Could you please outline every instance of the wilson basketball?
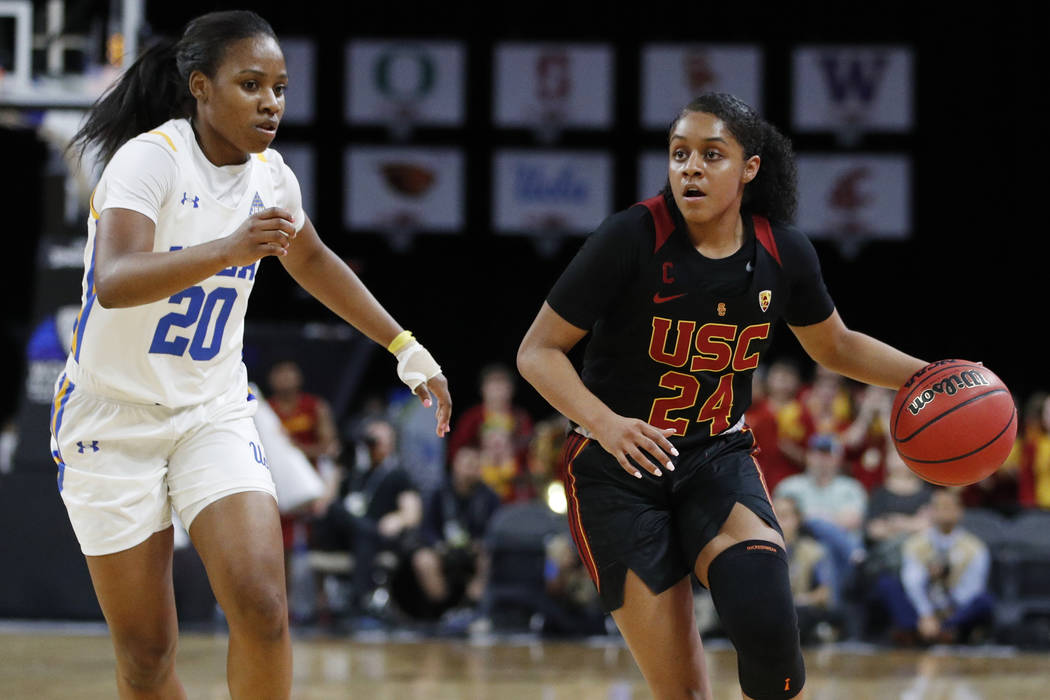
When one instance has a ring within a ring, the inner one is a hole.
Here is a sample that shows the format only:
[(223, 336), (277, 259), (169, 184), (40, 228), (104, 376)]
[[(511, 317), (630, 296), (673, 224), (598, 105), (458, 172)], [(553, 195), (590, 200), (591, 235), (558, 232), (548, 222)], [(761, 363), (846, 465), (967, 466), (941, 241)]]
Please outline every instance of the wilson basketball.
[(980, 481), (990, 475), (1003, 464), (1012, 449), (1017, 431), (1016, 407), (1010, 391), (994, 373), (979, 363), (952, 359), (931, 363), (912, 376), (897, 392), (891, 415), (891, 434), (898, 453), (913, 472), (930, 483), (947, 486), (967, 485)]

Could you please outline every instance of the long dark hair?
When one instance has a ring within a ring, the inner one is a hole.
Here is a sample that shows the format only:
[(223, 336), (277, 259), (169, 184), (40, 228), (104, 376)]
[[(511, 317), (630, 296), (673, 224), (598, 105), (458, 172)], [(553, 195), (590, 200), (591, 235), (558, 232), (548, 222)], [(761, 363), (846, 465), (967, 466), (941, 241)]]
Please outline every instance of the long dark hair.
[[(755, 178), (745, 186), (742, 204), (744, 208), (773, 220), (789, 223), (794, 220), (798, 201), (796, 164), (792, 143), (771, 124), (760, 117), (755, 110), (735, 96), (723, 93), (706, 93), (689, 102), (670, 124), (669, 139), (680, 119), (692, 112), (704, 112), (718, 117), (743, 148), (745, 160), (756, 154), (761, 158), (761, 165)], [(665, 197), (670, 195), (669, 184), (665, 188)]]
[(202, 15), (188, 22), (179, 41), (162, 40), (153, 44), (132, 64), (115, 84), (93, 104), (85, 121), (68, 146), (81, 157), (92, 143), (98, 147), (101, 161), (105, 164), (126, 141), (172, 118), (193, 116), (197, 104), (189, 91), (188, 80), (192, 72), (199, 71), (210, 78), (214, 77), (229, 45), (240, 40), (261, 35), (277, 38), (268, 21), (252, 11), (237, 10), (214, 12)]

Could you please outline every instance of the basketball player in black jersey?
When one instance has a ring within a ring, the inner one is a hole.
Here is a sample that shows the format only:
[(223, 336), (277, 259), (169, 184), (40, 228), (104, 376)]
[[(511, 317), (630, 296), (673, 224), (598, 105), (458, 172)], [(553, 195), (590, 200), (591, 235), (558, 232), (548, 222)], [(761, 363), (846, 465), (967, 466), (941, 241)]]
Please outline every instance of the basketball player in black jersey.
[[(521, 374), (575, 426), (564, 452), (571, 531), (605, 606), (612, 615), (656, 698), (713, 697), (694, 616), (689, 572), (710, 590), (721, 621), (737, 651), (739, 680), (744, 696), (755, 700), (798, 697), (806, 680), (782, 536), (755, 459), (756, 444), (742, 417), (751, 400), (751, 376), (770, 343), (775, 320), (783, 318), (812, 359), (833, 371), (867, 383), (896, 389), (927, 363), (844, 326), (824, 285), (815, 249), (803, 234), (789, 226), (797, 199), (794, 158), (789, 141), (745, 104), (728, 94), (705, 94), (685, 107), (669, 129), (668, 184), (663, 193), (608, 218), (588, 239), (557, 282), (520, 345), (517, 362)], [(566, 354), (589, 332), (591, 336), (579, 375)]]

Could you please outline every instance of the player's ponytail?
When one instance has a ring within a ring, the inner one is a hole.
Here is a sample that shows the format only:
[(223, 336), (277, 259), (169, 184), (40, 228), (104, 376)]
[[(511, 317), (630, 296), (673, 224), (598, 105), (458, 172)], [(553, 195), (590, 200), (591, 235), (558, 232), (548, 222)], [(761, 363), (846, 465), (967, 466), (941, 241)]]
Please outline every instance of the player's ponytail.
[(189, 21), (179, 41), (163, 40), (154, 44), (139, 57), (113, 86), (94, 103), (85, 121), (68, 146), (81, 156), (90, 145), (96, 146), (101, 163), (106, 163), (125, 142), (139, 134), (154, 128), (168, 119), (194, 116), (196, 103), (188, 88), (189, 76), (197, 70), (210, 78), (214, 77), (229, 45), (239, 40), (261, 35), (276, 38), (274, 31), (267, 21), (252, 11), (223, 11), (206, 14)]
[(756, 154), (761, 160), (758, 175), (745, 187), (742, 204), (748, 211), (762, 215), (769, 219), (787, 223), (793, 222), (797, 207), (797, 174), (792, 142), (771, 124), (763, 119), (748, 105), (734, 96), (723, 93), (706, 93), (687, 104), (672, 123), (668, 134), (673, 133), (678, 121), (687, 114), (693, 112), (709, 113), (719, 118), (742, 146), (745, 160)]
[(90, 144), (96, 145), (101, 162), (107, 162), (121, 145), (138, 134), (153, 128), (174, 116), (187, 116), (193, 101), (186, 82), (179, 75), (176, 57), (176, 42), (164, 40), (151, 46), (130, 66), (116, 83), (94, 103), (85, 122), (73, 138), (69, 146), (81, 156)]

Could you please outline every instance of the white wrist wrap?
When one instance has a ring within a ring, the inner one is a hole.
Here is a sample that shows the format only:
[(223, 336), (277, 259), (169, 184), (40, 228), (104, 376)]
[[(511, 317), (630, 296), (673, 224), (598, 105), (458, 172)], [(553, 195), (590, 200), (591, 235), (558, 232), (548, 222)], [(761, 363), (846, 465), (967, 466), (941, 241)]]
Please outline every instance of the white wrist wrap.
[(413, 391), (421, 384), (441, 373), (441, 369), (429, 352), (417, 341), (413, 340), (395, 354), (397, 361), (397, 373), (400, 379)]

